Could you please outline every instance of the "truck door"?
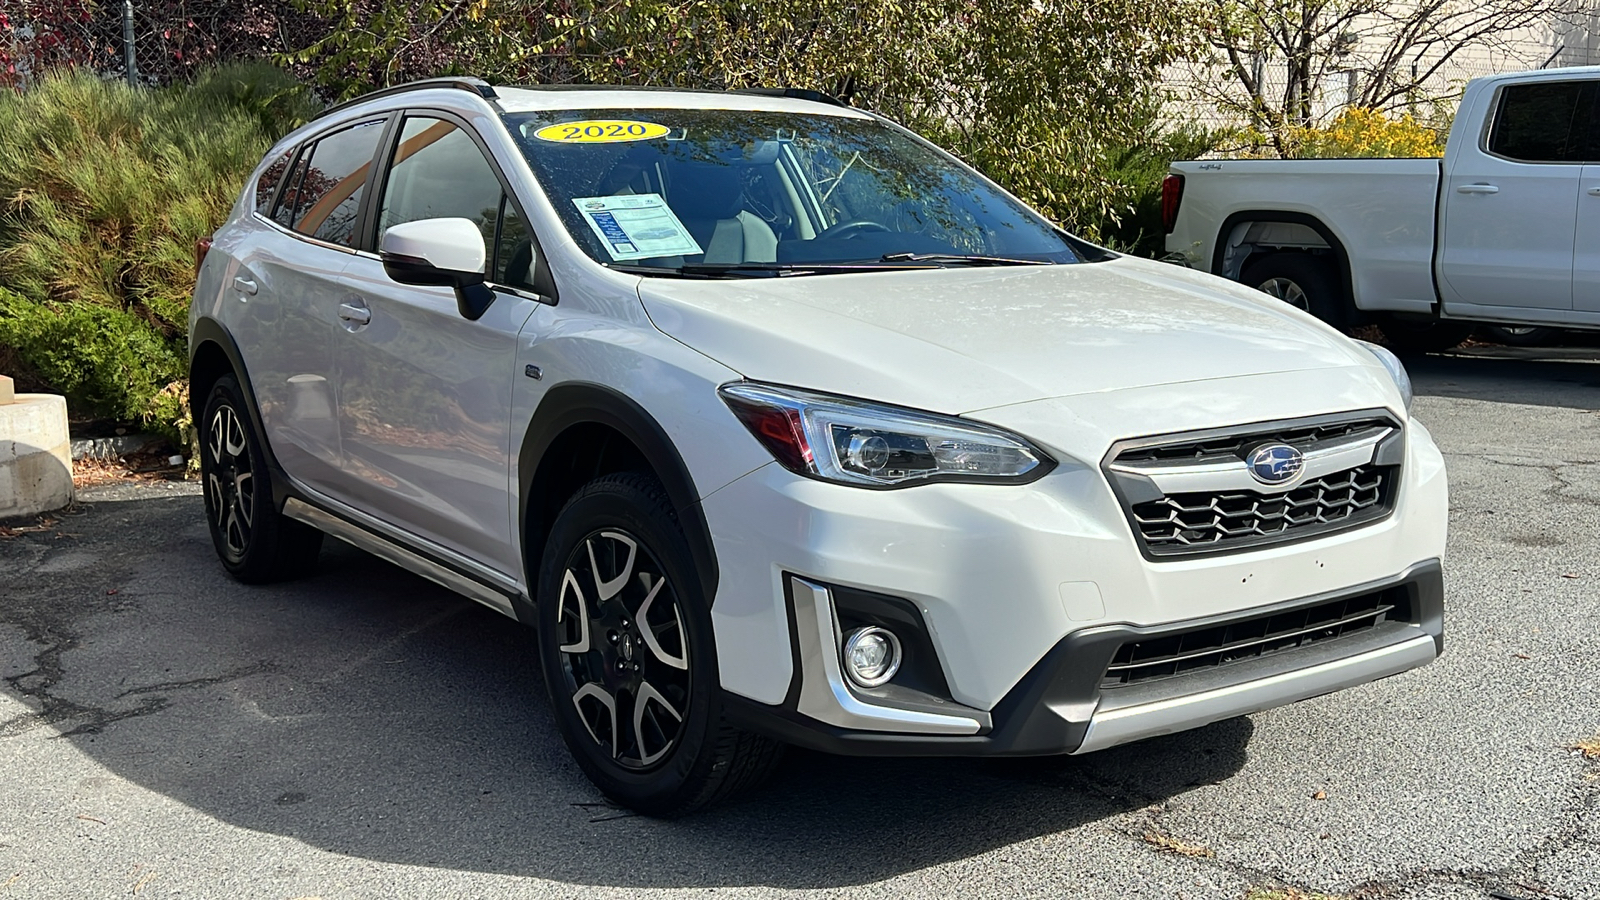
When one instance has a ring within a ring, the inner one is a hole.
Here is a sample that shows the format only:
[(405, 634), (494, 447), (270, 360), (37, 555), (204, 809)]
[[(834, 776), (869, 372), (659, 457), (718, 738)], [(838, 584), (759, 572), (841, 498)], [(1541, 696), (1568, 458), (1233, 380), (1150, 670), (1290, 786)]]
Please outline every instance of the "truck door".
[(1600, 312), (1600, 89), (1596, 89), (1582, 157), (1585, 162), (1581, 170), (1576, 219), (1573, 270), (1573, 307), (1575, 311), (1594, 313)]
[(1447, 309), (1462, 315), (1462, 305), (1565, 311), (1573, 309), (1573, 253), (1583, 152), (1595, 96), (1595, 81), (1540, 81), (1505, 85), (1497, 96), (1486, 140), (1461, 154), (1446, 177), (1439, 267), (1441, 292)]

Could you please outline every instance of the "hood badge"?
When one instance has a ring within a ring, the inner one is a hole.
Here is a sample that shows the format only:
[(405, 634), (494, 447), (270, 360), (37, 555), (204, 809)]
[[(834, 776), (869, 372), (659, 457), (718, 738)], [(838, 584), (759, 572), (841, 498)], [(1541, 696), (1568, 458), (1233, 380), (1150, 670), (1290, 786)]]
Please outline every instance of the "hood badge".
[(1304, 465), (1304, 456), (1301, 451), (1289, 445), (1280, 443), (1261, 445), (1249, 453), (1245, 461), (1250, 473), (1257, 481), (1269, 485), (1281, 485), (1293, 480), (1302, 473)]

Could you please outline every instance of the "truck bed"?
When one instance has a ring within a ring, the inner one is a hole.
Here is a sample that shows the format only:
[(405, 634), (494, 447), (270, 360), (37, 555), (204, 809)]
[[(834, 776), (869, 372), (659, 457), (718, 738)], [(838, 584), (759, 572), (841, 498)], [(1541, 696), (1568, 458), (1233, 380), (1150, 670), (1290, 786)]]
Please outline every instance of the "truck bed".
[[(1350, 293), (1357, 307), (1367, 309), (1379, 302), (1387, 309), (1429, 309), (1435, 298), (1432, 276), (1436, 203), (1442, 168), (1439, 158), (1402, 159), (1208, 160), (1176, 162), (1171, 169), (1184, 177), (1181, 212), (1167, 242), (1168, 252), (1182, 254), (1190, 266), (1232, 278), (1239, 277), (1239, 261), (1232, 251), (1247, 242), (1312, 247), (1322, 242), (1315, 229), (1328, 228), (1349, 256), (1359, 259)], [(1282, 224), (1248, 225), (1264, 209)], [(1296, 229), (1295, 217), (1304, 216), (1305, 222)]]

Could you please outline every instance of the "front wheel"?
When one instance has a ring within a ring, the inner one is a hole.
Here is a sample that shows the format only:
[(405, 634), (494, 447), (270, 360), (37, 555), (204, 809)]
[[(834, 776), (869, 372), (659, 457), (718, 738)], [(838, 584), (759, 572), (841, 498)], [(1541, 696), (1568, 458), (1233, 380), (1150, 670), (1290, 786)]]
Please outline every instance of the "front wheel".
[(1405, 352), (1438, 352), (1455, 348), (1471, 334), (1473, 325), (1418, 315), (1412, 316), (1390, 313), (1378, 317), (1377, 324), (1385, 338), (1395, 350)]
[(663, 489), (654, 479), (636, 472), (600, 476), (576, 492), (556, 518), (546, 544), (538, 582), (539, 643), (541, 662), (558, 727), (573, 756), (590, 780), (613, 800), (648, 815), (678, 817), (763, 779), (778, 758), (779, 744), (741, 730), (724, 721), (708, 600), (700, 588), (686, 539)]

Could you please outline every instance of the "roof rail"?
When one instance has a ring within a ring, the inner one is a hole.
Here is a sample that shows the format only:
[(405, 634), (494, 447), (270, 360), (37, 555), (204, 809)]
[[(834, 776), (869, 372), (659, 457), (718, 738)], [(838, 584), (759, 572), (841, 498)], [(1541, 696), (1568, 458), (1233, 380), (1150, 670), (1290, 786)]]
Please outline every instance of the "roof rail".
[(831, 95), (815, 90), (800, 88), (780, 88), (750, 87), (730, 91), (730, 93), (796, 99), (822, 103), (840, 107), (848, 107), (849, 104)]
[(486, 100), (495, 101), (498, 96), (493, 86), (479, 78), (468, 76), (453, 76), (418, 80), (379, 89), (329, 107), (319, 114), (319, 118), (370, 100), (418, 90), (445, 88), (469, 91)]

